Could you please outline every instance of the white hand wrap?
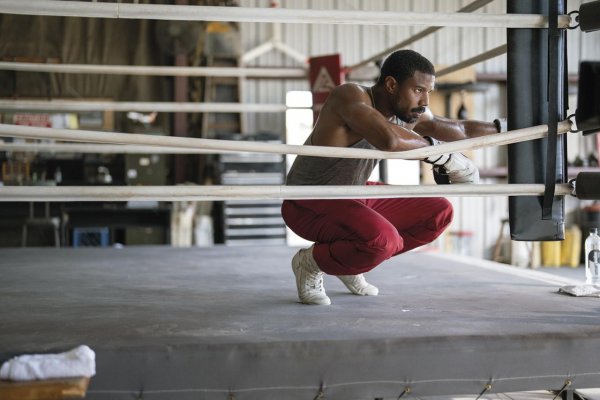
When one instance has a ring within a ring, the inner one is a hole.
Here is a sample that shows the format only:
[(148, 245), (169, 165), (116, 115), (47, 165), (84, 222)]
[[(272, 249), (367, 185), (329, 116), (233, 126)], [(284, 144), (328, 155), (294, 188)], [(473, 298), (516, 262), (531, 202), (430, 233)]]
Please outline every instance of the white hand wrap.
[[(451, 184), (460, 183), (479, 183), (479, 170), (471, 160), (461, 153), (453, 153), (441, 155), (428, 157), (424, 161), (433, 165), (434, 174), (443, 175), (447, 175)], [(428, 137), (426, 138), (434, 145), (441, 143), (435, 139)]]

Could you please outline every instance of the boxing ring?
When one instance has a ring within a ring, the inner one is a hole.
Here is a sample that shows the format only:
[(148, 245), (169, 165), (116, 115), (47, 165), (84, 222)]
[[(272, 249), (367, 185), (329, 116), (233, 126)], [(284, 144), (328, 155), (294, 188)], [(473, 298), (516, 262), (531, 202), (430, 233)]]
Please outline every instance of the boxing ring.
[[(118, 248), (8, 249), (0, 250), (0, 305), (0, 362), (18, 354), (60, 352), (84, 343), (96, 351), (97, 374), (92, 378), (86, 398), (99, 400), (158, 399), (376, 399), (470, 394), (475, 395), (535, 390), (558, 390), (600, 387), (600, 316), (597, 298), (559, 295), (558, 288), (582, 282), (483, 260), (425, 251), (413, 251), (394, 258), (368, 273), (368, 279), (380, 289), (379, 297), (352, 296), (335, 277), (326, 277), (325, 285), (334, 305), (327, 307), (299, 306), (290, 261), (298, 249), (289, 247), (241, 247), (177, 248), (147, 246)], [(525, 14), (472, 15), (466, 14), (490, 2), (478, 0), (454, 13), (414, 13), (212, 7), (86, 2), (0, 0), (0, 12), (31, 15), (171, 20), (398, 25), (435, 25), (396, 46), (403, 47), (445, 26), (527, 28), (570, 29), (571, 17), (559, 14), (551, 21), (543, 15)], [(248, 152), (385, 159), (421, 159), (434, 155), (543, 139), (574, 131), (568, 118), (545, 123), (507, 132), (401, 152), (229, 141), (209, 139), (0, 125), (0, 137), (60, 141), (56, 143), (0, 143), (0, 151), (105, 153), (208, 154)], [(8, 201), (213, 201), (229, 199), (272, 199), (461, 196), (539, 196), (549, 191), (543, 183), (514, 183), (503, 185), (392, 186), (364, 187), (222, 186), (0, 187), (0, 203)], [(285, 80), (306, 78), (306, 69), (229, 68), (67, 65), (1, 62), (0, 69), (43, 72), (190, 76), (278, 77)], [(288, 109), (282, 104), (45, 101), (0, 99), (1, 110), (91, 110), (185, 112), (282, 112)], [(572, 194), (581, 199), (598, 199), (597, 175), (580, 175), (574, 182), (555, 183), (552, 194), (558, 199)], [(438, 72), (442, 75), (508, 52), (511, 46), (504, 45)]]
[(396, 398), (409, 387), (410, 397), (482, 392), (489, 383), (491, 393), (541, 389), (559, 389), (570, 379), (573, 389), (600, 386), (600, 367), (596, 359), (600, 349), (600, 317), (597, 299), (568, 296), (556, 293), (559, 287), (573, 282), (548, 274), (465, 257), (414, 251), (389, 260), (368, 274), (369, 281), (381, 288), (379, 297), (353, 296), (332, 276), (324, 282), (334, 304), (328, 308), (299, 306), (289, 261), (297, 249), (288, 247), (238, 248), (219, 247), (184, 249), (157, 247), (128, 247), (121, 249), (38, 249), (26, 252), (19, 249), (3, 250), (0, 266), (4, 289), (0, 293), (2, 328), (0, 332), (0, 359), (27, 352), (53, 352), (85, 343), (96, 351), (97, 375), (91, 380), (87, 399), (248, 399), (271, 398), (302, 399), (320, 397), (353, 399)]

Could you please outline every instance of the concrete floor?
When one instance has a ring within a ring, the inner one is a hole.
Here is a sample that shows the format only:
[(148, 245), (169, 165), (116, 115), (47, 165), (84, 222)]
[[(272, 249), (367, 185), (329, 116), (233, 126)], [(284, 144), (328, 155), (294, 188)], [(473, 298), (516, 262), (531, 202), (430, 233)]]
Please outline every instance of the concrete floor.
[(570, 279), (577, 281), (585, 282), (585, 270), (583, 265), (575, 268), (566, 266), (560, 267), (541, 267), (536, 269), (536, 271), (542, 272), (558, 276), (559, 277)]

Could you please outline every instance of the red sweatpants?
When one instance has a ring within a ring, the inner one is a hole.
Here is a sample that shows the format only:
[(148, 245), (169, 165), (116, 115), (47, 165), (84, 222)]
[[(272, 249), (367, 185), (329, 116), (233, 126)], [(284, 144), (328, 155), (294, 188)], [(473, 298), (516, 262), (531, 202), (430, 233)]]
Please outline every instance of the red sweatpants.
[[(452, 221), (453, 210), (450, 202), (444, 198), (390, 198), (386, 199), (332, 200), (285, 200), (282, 206), (282, 216), (289, 228), (304, 239), (315, 242), (313, 254), (316, 261), (323, 272), (333, 275), (353, 275), (369, 271), (390, 257), (394, 256), (431, 242), (440, 235)], [(367, 185), (378, 184), (369, 181)]]

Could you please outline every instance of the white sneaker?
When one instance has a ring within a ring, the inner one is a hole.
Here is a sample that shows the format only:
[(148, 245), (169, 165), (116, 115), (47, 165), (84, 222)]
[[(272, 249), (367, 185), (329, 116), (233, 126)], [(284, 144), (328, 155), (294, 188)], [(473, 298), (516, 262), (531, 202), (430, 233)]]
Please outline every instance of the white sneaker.
[(313, 247), (299, 250), (294, 256), (292, 260), (292, 269), (295, 275), (299, 299), (301, 303), (317, 305), (331, 305), (330, 298), (326, 295), (323, 284), (323, 277), (324, 273), (320, 270), (313, 257), (312, 253)]
[(339, 275), (337, 276), (352, 293), (356, 295), (369, 296), (377, 296), (379, 292), (378, 288), (372, 285), (367, 283), (362, 273), (357, 275)]

